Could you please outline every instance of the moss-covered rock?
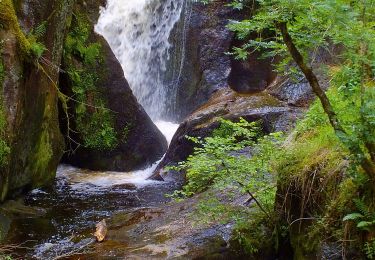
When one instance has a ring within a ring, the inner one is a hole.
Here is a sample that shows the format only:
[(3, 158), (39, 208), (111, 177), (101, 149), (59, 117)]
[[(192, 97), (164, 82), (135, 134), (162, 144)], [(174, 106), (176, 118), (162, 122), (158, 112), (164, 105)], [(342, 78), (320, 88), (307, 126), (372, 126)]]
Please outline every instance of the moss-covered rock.
[[(2, 84), (2, 100), (6, 121), (5, 134), (10, 150), (6, 165), (1, 169), (1, 200), (17, 191), (27, 188), (38, 187), (47, 183), (54, 178), (57, 166), (62, 155), (64, 146), (63, 139), (58, 126), (58, 111), (57, 107), (58, 95), (57, 83), (58, 79), (58, 68), (60, 64), (66, 24), (72, 13), (73, 0), (58, 0), (42, 2), (27, 0), (17, 2), (17, 11), (12, 1), (2, 1), (0, 5), (1, 19), (0, 38), (2, 42), (2, 54), (4, 73)], [(47, 21), (45, 31), (37, 38), (31, 36), (32, 29), (40, 25), (43, 21)]]
[(104, 38), (94, 32), (94, 26), (98, 20), (99, 8), (103, 1), (90, 1), (78, 1), (74, 8), (74, 16), (71, 22), (69, 32), (65, 41), (63, 65), (65, 73), (61, 73), (61, 88), (68, 98), (68, 114), (73, 115), (72, 119), (67, 122), (65, 113), (61, 113), (61, 119), (63, 131), (69, 137), (65, 140), (69, 143), (69, 150), (66, 154), (65, 161), (78, 166), (95, 170), (105, 170), (126, 171), (144, 167), (149, 165), (162, 157), (167, 148), (167, 143), (164, 137), (150, 119), (133, 95), (124, 75), (120, 65)]

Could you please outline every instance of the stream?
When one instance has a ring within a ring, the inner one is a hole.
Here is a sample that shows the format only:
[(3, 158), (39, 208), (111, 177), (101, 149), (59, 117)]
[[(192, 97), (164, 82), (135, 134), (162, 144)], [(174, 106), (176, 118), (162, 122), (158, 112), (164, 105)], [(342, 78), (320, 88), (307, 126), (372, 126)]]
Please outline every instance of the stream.
[[(12, 255), (25, 259), (54, 259), (80, 250), (90, 244), (94, 243), (93, 233), (97, 222), (119, 212), (125, 212), (136, 208), (157, 206), (168, 201), (165, 195), (176, 189), (176, 185), (172, 183), (147, 180), (157, 166), (157, 162), (147, 169), (131, 172), (98, 172), (80, 169), (67, 165), (62, 165), (58, 167), (56, 179), (51, 187), (33, 190), (20, 201), (9, 201), (0, 211), (1, 222), (9, 232), (6, 238), (7, 244), (17, 245), (17, 248), (11, 250)], [(178, 125), (167, 122), (158, 122), (157, 125), (170, 141)]]

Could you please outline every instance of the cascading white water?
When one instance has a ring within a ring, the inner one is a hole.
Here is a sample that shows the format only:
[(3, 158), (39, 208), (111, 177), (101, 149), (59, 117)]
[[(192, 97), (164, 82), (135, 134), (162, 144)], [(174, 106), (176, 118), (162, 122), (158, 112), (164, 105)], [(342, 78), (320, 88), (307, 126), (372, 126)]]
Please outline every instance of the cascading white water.
[(167, 90), (170, 85), (166, 80), (167, 61), (170, 57), (169, 52), (171, 46), (169, 42), (169, 36), (174, 26), (180, 17), (183, 4), (183, 0), (108, 0), (106, 8), (102, 8), (99, 20), (95, 28), (97, 32), (105, 37), (122, 66), (126, 77), (133, 92), (139, 102), (154, 121), (165, 118), (170, 104), (169, 100), (175, 98), (167, 96), (174, 91)]

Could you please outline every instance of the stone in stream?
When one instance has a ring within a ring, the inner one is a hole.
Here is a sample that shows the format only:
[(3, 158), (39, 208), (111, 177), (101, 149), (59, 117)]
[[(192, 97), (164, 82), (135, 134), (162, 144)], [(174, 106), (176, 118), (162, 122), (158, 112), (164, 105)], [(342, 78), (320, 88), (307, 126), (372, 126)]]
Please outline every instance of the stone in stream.
[(108, 231), (107, 226), (105, 219), (103, 219), (103, 220), (96, 224), (96, 230), (94, 234), (94, 235), (96, 238), (97, 242), (103, 242), (106, 236)]

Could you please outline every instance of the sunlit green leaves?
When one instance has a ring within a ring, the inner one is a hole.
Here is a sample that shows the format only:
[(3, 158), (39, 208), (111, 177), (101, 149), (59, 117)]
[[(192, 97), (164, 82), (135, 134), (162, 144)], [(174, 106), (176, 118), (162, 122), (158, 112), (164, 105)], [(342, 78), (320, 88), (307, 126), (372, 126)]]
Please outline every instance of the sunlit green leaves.
[(216, 190), (230, 189), (234, 188), (244, 194), (250, 191), (255, 193), (259, 201), (267, 205), (273, 205), (275, 190), (275, 176), (271, 174), (270, 164), (269, 164), (271, 157), (275, 156), (280, 148), (281, 134), (275, 133), (263, 136), (261, 133), (261, 128), (258, 122), (250, 122), (243, 119), (236, 123), (226, 120), (222, 120), (219, 128), (213, 132), (213, 136), (208, 137), (203, 140), (192, 138), (190, 140), (195, 141), (199, 146), (194, 149), (194, 153), (185, 161), (180, 163), (178, 167), (173, 167), (173, 170), (186, 171), (187, 182), (182, 191), (178, 191), (174, 193), (174, 197), (188, 197), (206, 190), (212, 188)]

